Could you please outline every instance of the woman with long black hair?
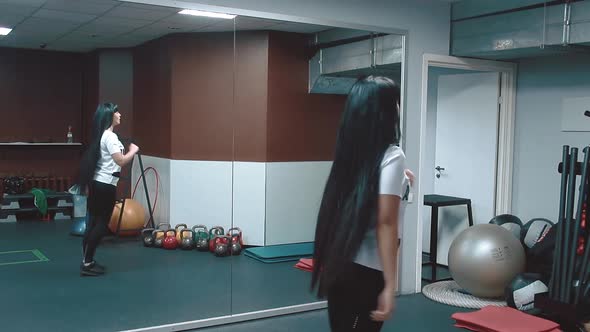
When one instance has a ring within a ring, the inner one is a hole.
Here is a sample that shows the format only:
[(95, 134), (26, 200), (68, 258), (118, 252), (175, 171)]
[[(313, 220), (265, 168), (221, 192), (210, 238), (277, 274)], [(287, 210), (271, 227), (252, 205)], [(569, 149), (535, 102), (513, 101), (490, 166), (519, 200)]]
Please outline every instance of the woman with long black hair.
[(398, 145), (400, 140), (400, 117), (399, 113), (400, 89), (392, 80), (384, 77), (369, 76), (358, 80), (353, 86), (348, 96), (338, 133), (333, 164), (325, 188), (319, 211), (315, 234), (314, 263), (312, 278), (312, 289), (318, 286), (318, 297), (323, 298), (327, 297), (330, 325), (333, 331), (380, 331), (383, 322), (391, 316), (395, 305), (397, 251), (399, 247), (405, 205), (409, 191), (411, 172), (406, 170), (405, 154)]
[(105, 268), (94, 261), (94, 255), (97, 247), (101, 240), (108, 232), (108, 226), (116, 200), (116, 188), (119, 178), (121, 167), (129, 163), (140, 149), (135, 144), (131, 143), (127, 153), (124, 153), (124, 147), (113, 130), (121, 121), (121, 115), (116, 104), (110, 103), (103, 103), (98, 106), (93, 119), (92, 135), (90, 143), (82, 158), (78, 181), (81, 191), (88, 193), (88, 206), (89, 218), (85, 235), (83, 239), (83, 258), (80, 268), (80, 275), (85, 276), (97, 276), (105, 273)]

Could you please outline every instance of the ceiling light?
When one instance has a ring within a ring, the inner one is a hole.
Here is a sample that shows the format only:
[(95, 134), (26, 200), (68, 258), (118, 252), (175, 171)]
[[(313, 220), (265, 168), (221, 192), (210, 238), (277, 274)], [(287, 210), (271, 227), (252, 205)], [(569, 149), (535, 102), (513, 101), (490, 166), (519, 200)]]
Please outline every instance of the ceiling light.
[(0, 35), (4, 36), (9, 34), (12, 30), (13, 29), (0, 27)]
[(185, 9), (181, 11), (180, 10), (179, 14), (183, 14), (197, 16), (211, 17), (216, 18), (229, 19), (233, 19), (237, 16), (228, 14), (211, 12), (197, 10), (193, 10)]

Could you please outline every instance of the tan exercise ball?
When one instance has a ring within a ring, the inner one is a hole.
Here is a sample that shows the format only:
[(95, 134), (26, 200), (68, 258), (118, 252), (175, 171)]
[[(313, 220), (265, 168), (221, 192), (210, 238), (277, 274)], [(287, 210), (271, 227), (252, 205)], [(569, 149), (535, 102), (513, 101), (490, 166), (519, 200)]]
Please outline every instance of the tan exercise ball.
[(450, 247), (448, 257), (448, 265), (451, 276), (459, 285), (474, 296), (488, 298), (502, 297), (506, 286), (512, 281), (514, 277), (525, 271), (525, 253), (522, 244), (510, 231), (498, 225), (492, 224), (479, 224), (470, 227), (460, 233), (453, 241)]
[[(137, 235), (144, 226), (146, 213), (144, 208), (138, 201), (131, 199), (125, 199), (125, 204), (121, 221), (120, 232), (119, 234), (123, 236), (130, 236)], [(109, 229), (114, 233), (116, 233), (122, 203), (116, 203), (109, 224)], [(137, 229), (137, 231), (129, 231), (126, 229)]]

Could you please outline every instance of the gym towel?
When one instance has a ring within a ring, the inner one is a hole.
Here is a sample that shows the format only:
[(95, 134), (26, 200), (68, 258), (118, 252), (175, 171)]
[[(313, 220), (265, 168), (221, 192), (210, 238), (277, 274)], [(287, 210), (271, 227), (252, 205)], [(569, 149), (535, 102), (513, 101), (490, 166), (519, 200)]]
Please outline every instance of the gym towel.
[(513, 308), (506, 307), (487, 306), (477, 311), (468, 313), (456, 313), (451, 316), (457, 323), (455, 326), (468, 329), (473, 331), (490, 332), (555, 332), (560, 331), (557, 323), (527, 314)]

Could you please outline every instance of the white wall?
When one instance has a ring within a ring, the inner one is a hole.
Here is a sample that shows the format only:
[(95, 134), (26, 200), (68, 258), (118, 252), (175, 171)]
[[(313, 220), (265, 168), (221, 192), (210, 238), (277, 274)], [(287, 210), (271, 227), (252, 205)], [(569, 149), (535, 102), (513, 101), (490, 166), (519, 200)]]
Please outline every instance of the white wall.
[[(406, 128), (405, 148), (408, 166), (414, 170), (419, 180), (418, 167), (419, 159), (421, 80), (422, 55), (425, 53), (448, 54), (449, 50), (450, 20), (450, 4), (444, 1), (432, 0), (321, 0), (196, 0), (179, 1), (173, 0), (127, 0), (134, 2), (174, 6), (181, 6), (187, 8), (230, 12), (234, 14), (292, 21), (346, 27), (351, 24), (360, 29), (394, 29), (407, 32), (406, 45), (407, 49), (406, 98)], [(403, 237), (408, 240), (403, 242), (401, 263), (401, 293), (413, 293), (420, 288), (420, 282), (417, 274), (420, 269), (415, 255), (419, 251), (417, 237), (418, 232), (416, 220), (418, 208), (417, 204), (410, 204), (406, 211), (406, 220)]]
[(263, 162), (234, 162), (233, 177), (233, 227), (239, 227), (243, 232), (243, 240), (246, 245), (265, 245), (266, 194), (266, 174), (267, 164)]
[(209, 229), (214, 226), (221, 226), (226, 231), (232, 227), (232, 161), (203, 161), (171, 160), (170, 199), (170, 222), (172, 226), (179, 224), (187, 224), (189, 228), (198, 224), (204, 224)]
[(276, 162), (267, 164), (266, 201), (266, 244), (270, 245), (290, 243), (310, 242), (314, 240), (317, 217), (325, 184), (329, 175), (332, 162)]
[[(557, 166), (562, 157), (562, 145), (568, 145), (581, 149), (590, 143), (590, 132), (561, 132), (561, 111), (563, 98), (590, 97), (590, 78), (587, 74), (590, 70), (590, 56), (582, 54), (522, 60), (519, 64), (519, 71), (517, 93), (513, 187), (513, 213), (525, 222), (535, 217), (542, 217), (556, 221), (558, 213), (560, 182), (560, 175), (557, 171)], [(587, 127), (590, 131), (590, 118), (587, 118)], [(590, 109), (588, 104), (585, 109)]]

